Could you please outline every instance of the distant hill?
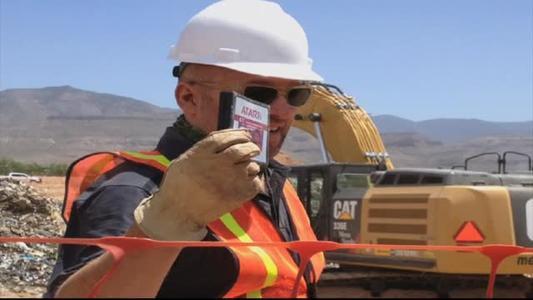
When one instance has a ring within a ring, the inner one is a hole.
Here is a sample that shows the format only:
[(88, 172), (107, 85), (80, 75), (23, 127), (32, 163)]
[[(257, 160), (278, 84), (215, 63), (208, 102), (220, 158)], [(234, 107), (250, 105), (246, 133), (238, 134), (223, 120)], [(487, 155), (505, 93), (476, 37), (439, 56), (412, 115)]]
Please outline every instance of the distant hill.
[(0, 121), (2, 125), (17, 123), (43, 121), (47, 119), (72, 119), (79, 118), (84, 119), (93, 117), (110, 119), (115, 118), (133, 117), (151, 119), (165, 119), (173, 116), (176, 111), (171, 109), (161, 108), (143, 101), (138, 100), (131, 98), (102, 93), (98, 93), (77, 89), (70, 86), (61, 86), (57, 87), (50, 87), (38, 89), (11, 89), (0, 92), (0, 106), (1, 116)]
[[(473, 119), (436, 119), (417, 122), (390, 115), (380, 115), (372, 117), (381, 135), (393, 162), (396, 167), (443, 167), (447, 168), (464, 164), (465, 158), (484, 152), (502, 152), (511, 150), (528, 154), (533, 157), (533, 121), (517, 122), (491, 122)], [(293, 127), (283, 148), (286, 152), (294, 154), (303, 163), (315, 163), (322, 160), (319, 144), (313, 136)], [(496, 171), (497, 167), (495, 156), (490, 156), (475, 161), (474, 170)], [(510, 170), (521, 170), (525, 165), (526, 161), (522, 158), (515, 156), (510, 156)]]
[(533, 120), (521, 122), (491, 122), (475, 119), (436, 119), (421, 121), (413, 121), (389, 115), (379, 115), (372, 118), (382, 133), (399, 133), (410, 132), (417, 133), (430, 138), (444, 143), (461, 142), (476, 138), (487, 136), (499, 136), (503, 137), (516, 136), (528, 136), (533, 137)]
[[(511, 137), (479, 137), (465, 142), (445, 144), (428, 138), (416, 133), (383, 133), (382, 135), (387, 151), (391, 157), (395, 167), (435, 167), (450, 168), (454, 166), (463, 165), (465, 158), (484, 152), (497, 152), (502, 153), (510, 150), (528, 154), (533, 157), (533, 136)], [(300, 163), (316, 163), (322, 161), (319, 144), (315, 138), (302, 131), (293, 127), (282, 150), (297, 156)], [(496, 156), (489, 156), (475, 161), (471, 167), (476, 170), (497, 171)], [(525, 171), (527, 161), (523, 157), (509, 156), (509, 170)]]
[(36, 89), (13, 89), (0, 92), (0, 157), (4, 157), (42, 163), (49, 162), (67, 162), (88, 152), (107, 150), (130, 149), (152, 149), (167, 125), (172, 124), (178, 114), (177, 110), (162, 108), (136, 99), (82, 90), (67, 86)]
[[(13, 89), (0, 91), (0, 157), (43, 163), (54, 162), (69, 162), (78, 157), (87, 153), (98, 151), (126, 149), (137, 150), (153, 148), (166, 127), (172, 124), (180, 111), (155, 106), (140, 100), (119, 96), (83, 90), (68, 86), (33, 89)], [(436, 119), (417, 122), (389, 115), (379, 115), (373, 117), (396, 166), (423, 166), (428, 167), (449, 166), (461, 163), (465, 157), (484, 151), (497, 151), (514, 150), (533, 154), (533, 121), (507, 123), (460, 119)], [(295, 161), (303, 163), (317, 162), (321, 160), (318, 143), (313, 137), (297, 129), (291, 129), (283, 149)]]

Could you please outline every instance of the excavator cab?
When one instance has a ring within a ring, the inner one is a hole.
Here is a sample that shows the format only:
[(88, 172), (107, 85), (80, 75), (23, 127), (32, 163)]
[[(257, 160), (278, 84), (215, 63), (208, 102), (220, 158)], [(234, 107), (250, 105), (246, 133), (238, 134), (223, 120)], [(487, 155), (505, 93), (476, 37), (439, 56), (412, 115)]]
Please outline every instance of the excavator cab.
[(356, 243), (358, 238), (361, 224), (361, 200), (371, 185), (372, 174), (377, 170), (377, 166), (336, 163), (321, 164), (292, 167), (289, 177), (305, 207), (316, 235), (318, 239), (344, 243)]

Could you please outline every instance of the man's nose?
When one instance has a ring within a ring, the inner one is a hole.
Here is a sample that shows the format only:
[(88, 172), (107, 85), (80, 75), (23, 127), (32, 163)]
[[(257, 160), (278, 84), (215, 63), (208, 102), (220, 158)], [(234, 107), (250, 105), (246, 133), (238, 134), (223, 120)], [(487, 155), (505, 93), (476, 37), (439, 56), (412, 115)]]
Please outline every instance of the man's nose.
[(270, 112), (271, 118), (275, 119), (276, 118), (285, 120), (290, 119), (292, 118), (296, 109), (295, 107), (290, 105), (287, 100), (286, 95), (281, 94), (283, 93), (278, 93), (278, 94), (275, 100), (271, 103), (270, 108)]

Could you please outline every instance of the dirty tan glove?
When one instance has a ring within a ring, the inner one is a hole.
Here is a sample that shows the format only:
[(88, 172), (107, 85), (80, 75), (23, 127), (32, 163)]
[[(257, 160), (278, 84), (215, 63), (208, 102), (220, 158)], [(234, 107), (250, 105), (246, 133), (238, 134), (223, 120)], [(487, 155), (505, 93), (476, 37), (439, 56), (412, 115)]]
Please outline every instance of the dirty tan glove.
[(260, 149), (251, 141), (251, 137), (248, 131), (240, 129), (229, 129), (211, 133), (171, 163), (164, 176), (158, 192), (142, 201), (134, 212), (135, 220), (140, 229), (150, 238), (162, 240), (182, 240), (195, 241), (203, 239), (207, 233), (206, 225), (220, 217), (224, 214), (240, 207), (244, 202), (253, 198), (263, 187), (263, 181), (258, 175), (260, 171), (259, 165), (250, 159), (260, 154)]

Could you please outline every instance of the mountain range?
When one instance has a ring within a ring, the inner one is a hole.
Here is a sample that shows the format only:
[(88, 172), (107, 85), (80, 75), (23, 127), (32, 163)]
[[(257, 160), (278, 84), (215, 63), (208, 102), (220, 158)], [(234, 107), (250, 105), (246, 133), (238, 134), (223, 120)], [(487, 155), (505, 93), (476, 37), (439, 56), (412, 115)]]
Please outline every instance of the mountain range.
[[(61, 86), (33, 89), (12, 89), (0, 91), (0, 158), (8, 158), (36, 163), (69, 162), (84, 154), (97, 151), (128, 149), (132, 150), (153, 148), (166, 126), (170, 126), (180, 112), (176, 109), (163, 108), (132, 98), (83, 90), (68, 86)], [(388, 151), (396, 166), (431, 167), (448, 167), (461, 164), (466, 157), (482, 152), (487, 152), (512, 150), (527, 153), (533, 157), (533, 120), (521, 122), (492, 122), (474, 119), (434, 119), (422, 121), (414, 121), (390, 115), (377, 115), (372, 117), (382, 136)], [(302, 163), (319, 162), (321, 158), (317, 141), (310, 135), (297, 129), (291, 129), (283, 149), (285, 153)]]

